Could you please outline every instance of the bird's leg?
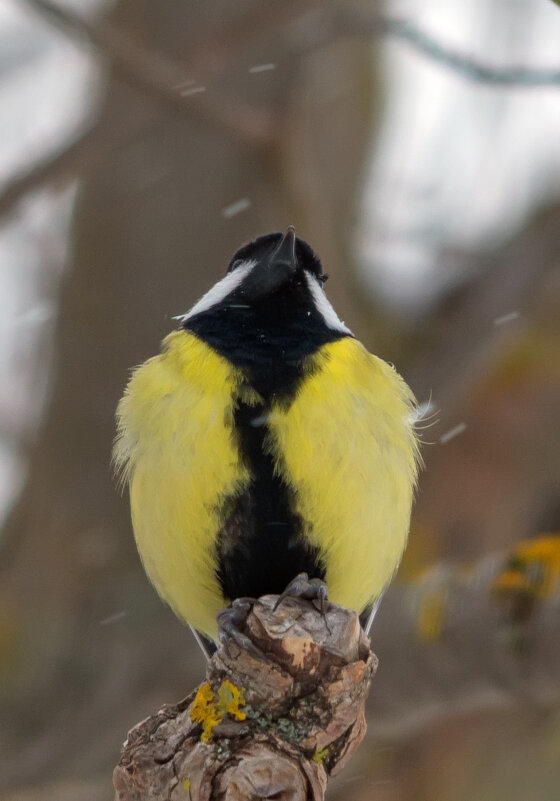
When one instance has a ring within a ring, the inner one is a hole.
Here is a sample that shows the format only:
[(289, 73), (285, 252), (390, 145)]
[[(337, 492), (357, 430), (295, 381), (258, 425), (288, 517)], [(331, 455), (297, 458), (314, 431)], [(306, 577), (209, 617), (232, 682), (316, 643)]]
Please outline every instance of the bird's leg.
[(308, 574), (303, 572), (295, 577), (288, 585), (278, 598), (274, 606), (274, 612), (286, 597), (294, 597), (312, 601), (319, 600), (319, 610), (325, 622), (327, 630), (331, 633), (327, 622), (325, 604), (328, 599), (328, 588), (325, 582), (317, 578), (309, 579)]
[(239, 598), (234, 600), (230, 606), (220, 611), (217, 616), (219, 640), (227, 650), (229, 640), (233, 640), (241, 649), (246, 651), (258, 659), (262, 659), (264, 655), (240, 629), (245, 624), (247, 617), (256, 601), (256, 599), (250, 598)]
[(216, 647), (215, 643), (206, 637), (196, 630), (193, 626), (189, 624), (192, 633), (206, 660), (208, 662), (216, 651)]

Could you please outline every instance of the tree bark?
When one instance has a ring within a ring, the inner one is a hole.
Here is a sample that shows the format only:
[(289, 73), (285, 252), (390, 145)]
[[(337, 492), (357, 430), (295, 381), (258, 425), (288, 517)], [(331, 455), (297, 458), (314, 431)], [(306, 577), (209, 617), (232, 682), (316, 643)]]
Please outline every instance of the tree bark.
[(273, 798), (279, 801), (322, 801), (329, 776), (339, 772), (362, 740), (366, 729), (364, 709), (370, 682), (378, 664), (355, 613), (329, 603), (324, 616), (309, 602), (289, 597), (275, 610), (276, 596), (265, 596), (255, 603), (247, 619), (245, 631), (257, 651), (244, 650), (234, 641), (221, 646), (208, 664), (206, 682), (179, 704), (165, 707), (130, 730), (113, 777), (117, 801), (174, 801), (185, 797), (198, 801), (237, 801)]

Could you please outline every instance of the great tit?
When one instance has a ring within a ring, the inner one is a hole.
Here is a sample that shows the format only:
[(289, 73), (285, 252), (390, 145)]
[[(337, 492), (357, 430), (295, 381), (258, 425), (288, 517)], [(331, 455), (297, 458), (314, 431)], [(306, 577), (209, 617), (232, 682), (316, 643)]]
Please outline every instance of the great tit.
[(236, 251), (224, 276), (185, 314), (178, 318), (180, 326), (163, 341), (161, 353), (135, 369), (118, 407), (114, 461), (129, 485), (133, 528), (144, 568), (159, 594), (185, 622), (211, 640), (217, 640), (217, 613), (235, 599), (282, 592), (299, 572), (327, 583), (330, 600), (360, 613), (374, 605), (395, 572), (406, 544), (419, 458), (412, 416), (414, 400), (409, 388), (392, 366), (369, 353), (339, 318), (325, 295), (323, 266), (309, 245), (290, 226), (285, 233), (263, 235)]

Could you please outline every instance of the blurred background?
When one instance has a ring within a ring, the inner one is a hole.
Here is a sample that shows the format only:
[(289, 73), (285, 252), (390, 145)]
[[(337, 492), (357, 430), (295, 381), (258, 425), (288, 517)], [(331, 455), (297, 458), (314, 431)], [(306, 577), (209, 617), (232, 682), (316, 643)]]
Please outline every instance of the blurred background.
[[(417, 394), (425, 463), (406, 558), (372, 633), (381, 663), (371, 692), (369, 732), (355, 759), (329, 789), (329, 798), (434, 801), (555, 799), (560, 785), (560, 670), (543, 673), (538, 648), (512, 646), (511, 630), (538, 619), (538, 602), (558, 621), (557, 595), (520, 585), (515, 549), (521, 540), (546, 543), (552, 579), (560, 565), (554, 537), (560, 527), (560, 9), (552, 0), (319, 1), (135, 0), (0, 0), (0, 800), (99, 801), (112, 798), (111, 772), (129, 728), (164, 703), (180, 700), (203, 678), (204, 664), (190, 633), (157, 598), (142, 572), (133, 541), (127, 500), (118, 493), (110, 466), (115, 407), (131, 367), (153, 354), (180, 315), (221, 275), (236, 248), (254, 236), (292, 224), (320, 255), (331, 277), (327, 290), (340, 315), (369, 349), (396, 365)], [(510, 566), (502, 586), (511, 592), (506, 611), (480, 580), (443, 620), (449, 576), (482, 575), (489, 558)], [(489, 643), (468, 663), (472, 642)]]

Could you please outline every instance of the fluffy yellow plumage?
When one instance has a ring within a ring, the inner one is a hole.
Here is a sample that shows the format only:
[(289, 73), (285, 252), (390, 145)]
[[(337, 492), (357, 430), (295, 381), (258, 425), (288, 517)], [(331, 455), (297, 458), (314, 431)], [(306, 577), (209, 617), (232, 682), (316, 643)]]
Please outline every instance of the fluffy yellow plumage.
[[(410, 419), (413, 402), (411, 392), (392, 367), (369, 353), (354, 338), (345, 337), (326, 344), (304, 359), (303, 378), (289, 404), (284, 399), (272, 400), (267, 411), (265, 448), (272, 454), (275, 469), (293, 489), (297, 511), (303, 521), (305, 539), (321, 553), (330, 600), (360, 612), (379, 595), (394, 574), (406, 542), (418, 460), (417, 445)], [(258, 408), (264, 399), (247, 385), (245, 373), (190, 332), (178, 331), (166, 338), (162, 353), (137, 368), (119, 405), (115, 461), (129, 479), (133, 525), (138, 547), (146, 572), (158, 591), (177, 615), (211, 638), (217, 638), (216, 613), (232, 599), (224, 597), (217, 575), (217, 543), (221, 510), (215, 499), (238, 494), (248, 487), (252, 478), (234, 435), (234, 409), (239, 402)]]
[(113, 458), (129, 484), (133, 524), (138, 548), (149, 578), (178, 616), (212, 639), (217, 639), (216, 613), (235, 598), (281, 592), (302, 571), (327, 583), (332, 601), (361, 612), (378, 598), (396, 570), (406, 542), (418, 461), (417, 444), (411, 420), (413, 401), (411, 392), (392, 367), (368, 353), (339, 319), (322, 290), (326, 277), (312, 249), (289, 228), (286, 233), (265, 235), (237, 251), (225, 276), (181, 320), (181, 328), (165, 339), (162, 352), (135, 370), (118, 408), (118, 433)]

